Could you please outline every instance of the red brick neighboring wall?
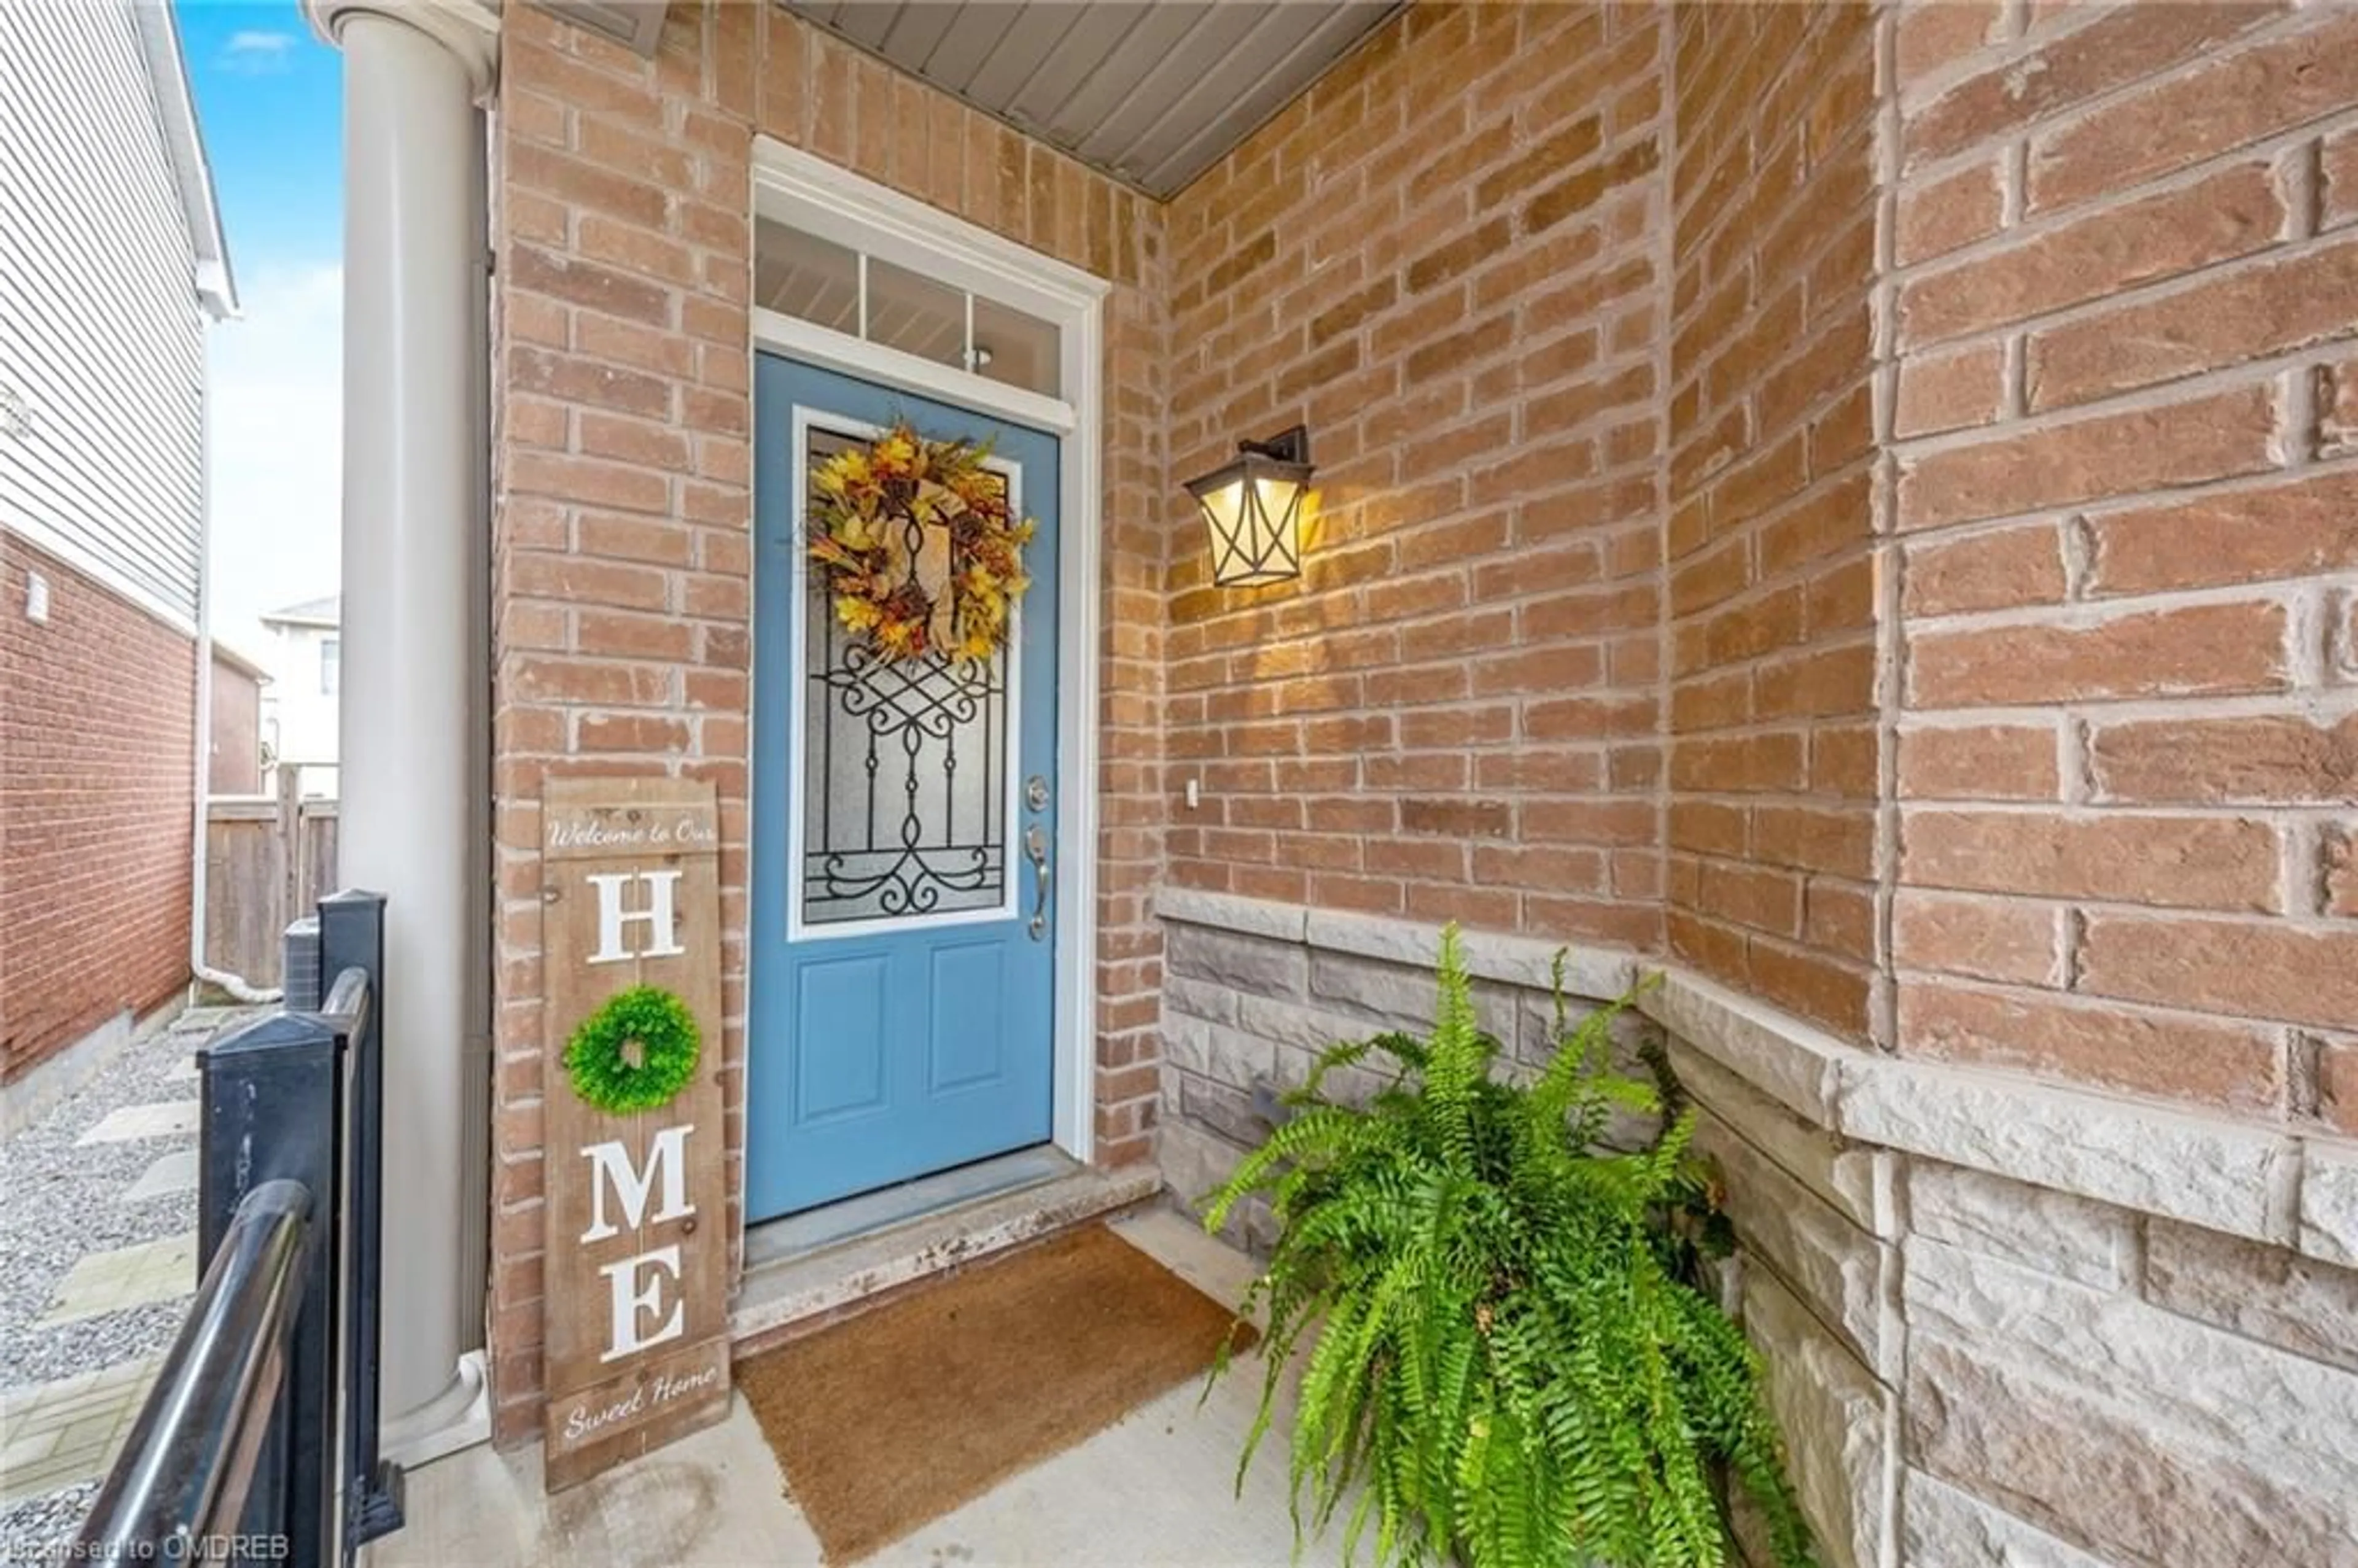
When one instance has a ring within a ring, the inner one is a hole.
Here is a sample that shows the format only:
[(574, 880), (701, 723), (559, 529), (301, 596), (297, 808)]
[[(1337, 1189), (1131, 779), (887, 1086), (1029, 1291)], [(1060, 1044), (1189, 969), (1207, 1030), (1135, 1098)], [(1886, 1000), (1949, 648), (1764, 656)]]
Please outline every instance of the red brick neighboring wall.
[(262, 789), (261, 682), (252, 674), (216, 657), (212, 665), (209, 724), (208, 791), (215, 795), (259, 793)]
[[(1647, 947), (1660, 942), (1660, 553), (1667, 9), (1421, 5), (1412, 7), (1172, 203), (1171, 516), (1168, 745), (1170, 879), (1183, 886)], [(1238, 438), (1263, 437), (1299, 420), (1310, 426), (1321, 503), (1300, 581), (1249, 591), (1210, 587), (1207, 549), (1179, 481), (1228, 461)]]
[(525, 5), (506, 13), (496, 127), (498, 304), (494, 723), (498, 929), (491, 1358), (498, 1433), (520, 1438), (536, 1428), (541, 1386), (543, 1119), (540, 786), (548, 776), (663, 771), (716, 782), (721, 804), (724, 1028), (733, 1236), (741, 1215), (744, 1099), (752, 461), (749, 332), (751, 148), (757, 129), (1116, 283), (1106, 308), (1099, 904), (1097, 1158), (1109, 1165), (1148, 1158), (1156, 1112), (1161, 937), (1146, 905), (1162, 851), (1158, 751), (1163, 502), (1160, 211), (1147, 200), (811, 29), (776, 5), (713, 1), (673, 5), (657, 58), (648, 61)]
[(1901, 18), (1892, 297), (1900, 605), (1893, 653), (1906, 661), (1897, 775), (1901, 849), (1893, 928), (1898, 1048), (2358, 1130), (2358, 13), (2348, 8), (2153, 5), (2035, 14), (2018, 37), (2009, 6), (1931, 6)]
[[(13, 1080), (120, 1012), (142, 1012), (168, 999), (189, 978), (194, 773), (195, 642), (81, 573), (9, 534), (0, 537), (0, 1080)], [(24, 615), (28, 572), (49, 581), (49, 621), (38, 625)]]
[(1669, 362), (1668, 677), (1670, 708), (1668, 933), (1671, 950), (1711, 974), (1850, 1035), (1866, 1033), (1877, 946), (1875, 824), (1877, 786), (1870, 290), (1875, 262), (1873, 15), (1866, 6), (1692, 5), (1678, 9), (1674, 255)]

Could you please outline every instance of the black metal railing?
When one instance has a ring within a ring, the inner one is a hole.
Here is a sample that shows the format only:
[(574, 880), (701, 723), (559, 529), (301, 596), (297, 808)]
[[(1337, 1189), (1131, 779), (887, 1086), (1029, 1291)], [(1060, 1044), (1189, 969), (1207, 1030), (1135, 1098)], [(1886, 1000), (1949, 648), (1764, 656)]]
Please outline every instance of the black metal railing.
[(83, 1526), (82, 1543), (106, 1551), (106, 1561), (134, 1561), (146, 1546), (222, 1541), (237, 1533), (271, 1418), (283, 1386), (304, 1287), (303, 1267), (312, 1211), (310, 1194), (298, 1183), (281, 1180), (257, 1186), (242, 1203), (200, 1286), (194, 1308), (162, 1368), (156, 1388)]
[(384, 900), (347, 892), (320, 902), (318, 916), (289, 934), (306, 972), (329, 987), (315, 1009), (291, 1006), (217, 1034), (200, 1054), (202, 1087), (199, 1244), (208, 1260), (197, 1295), (126, 1444), (88, 1515), (71, 1555), (92, 1561), (265, 1561), (308, 1568), (336, 1568), (401, 1523), (402, 1476), (377, 1452)]

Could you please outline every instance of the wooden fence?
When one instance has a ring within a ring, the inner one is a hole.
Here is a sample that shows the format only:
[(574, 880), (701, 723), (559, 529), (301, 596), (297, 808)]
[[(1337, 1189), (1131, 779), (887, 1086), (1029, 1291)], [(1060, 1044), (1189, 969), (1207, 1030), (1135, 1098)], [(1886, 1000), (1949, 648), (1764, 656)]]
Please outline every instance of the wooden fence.
[(219, 796), (210, 800), (207, 823), (206, 965), (233, 974), (257, 986), (277, 986), (281, 978), (281, 942), (287, 923), (310, 912), (318, 900), (336, 889), (337, 800), (299, 797), (299, 768), (276, 769), (276, 796)]

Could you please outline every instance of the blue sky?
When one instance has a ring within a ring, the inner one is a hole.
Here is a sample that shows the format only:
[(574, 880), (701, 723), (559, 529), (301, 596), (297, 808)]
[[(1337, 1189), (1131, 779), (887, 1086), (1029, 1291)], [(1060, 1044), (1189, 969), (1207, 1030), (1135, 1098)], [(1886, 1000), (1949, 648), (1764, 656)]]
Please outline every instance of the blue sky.
[(341, 249), (341, 55), (315, 38), (292, 0), (178, 0), (178, 15), (222, 214), (236, 260), (293, 258), (334, 264)]
[(241, 319), (216, 326), (210, 338), (213, 622), (218, 636), (259, 654), (267, 653), (253, 617), (268, 608), (336, 590), (341, 478), (341, 56), (315, 38), (292, 0), (173, 0), (241, 299)]

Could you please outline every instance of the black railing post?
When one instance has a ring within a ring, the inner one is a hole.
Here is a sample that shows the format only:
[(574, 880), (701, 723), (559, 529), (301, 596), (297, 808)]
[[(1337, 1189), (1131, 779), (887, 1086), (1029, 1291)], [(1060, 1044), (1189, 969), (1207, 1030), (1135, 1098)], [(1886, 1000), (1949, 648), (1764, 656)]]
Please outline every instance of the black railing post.
[(382, 1249), (384, 931), (384, 897), (349, 890), (319, 902), (318, 925), (321, 975), (331, 978), (356, 972), (365, 976), (371, 1005), (348, 1035), (347, 1081), (350, 1140), (343, 1168), (348, 1197), (344, 1299), (349, 1303), (350, 1357), (344, 1370), (344, 1532), (347, 1553), (403, 1526), (404, 1479), (398, 1467), (382, 1460), (379, 1450)]
[(297, 1568), (335, 1563), (330, 1534), (333, 1464), (325, 1441), (332, 1428), (319, 1409), (330, 1392), (336, 1343), (334, 1281), (341, 1063), (336, 1033), (317, 1014), (277, 1012), (254, 1021), (210, 1044), (200, 1054), (202, 1119), (200, 1200), (200, 1250), (210, 1259), (218, 1249), (240, 1205), (254, 1189), (276, 1179), (298, 1183), (310, 1197), (301, 1300), (285, 1384), (289, 1399), (272, 1424), (254, 1471), (243, 1526), (250, 1534), (287, 1537), (287, 1561)]
[(321, 902), (317, 919), (298, 922), (287, 932), (287, 1007), (219, 1033), (199, 1054), (201, 1108), (198, 1234), (207, 1264), (196, 1303), (75, 1545), (79, 1554), (114, 1560), (264, 1560), (297, 1568), (339, 1568), (402, 1523), (402, 1474), (379, 1455), (379, 1303), (382, 1277), (384, 898), (347, 892)]

